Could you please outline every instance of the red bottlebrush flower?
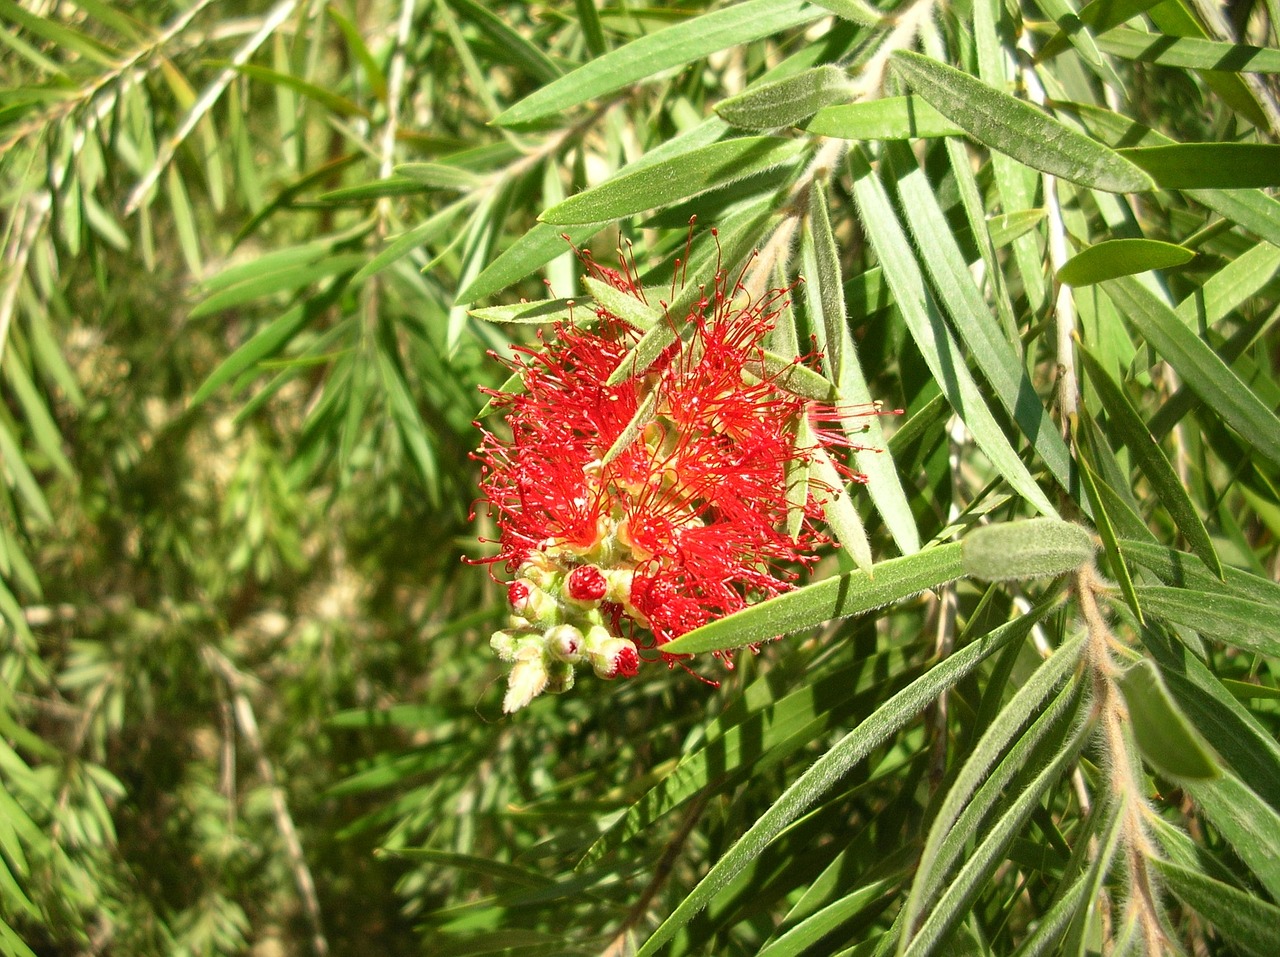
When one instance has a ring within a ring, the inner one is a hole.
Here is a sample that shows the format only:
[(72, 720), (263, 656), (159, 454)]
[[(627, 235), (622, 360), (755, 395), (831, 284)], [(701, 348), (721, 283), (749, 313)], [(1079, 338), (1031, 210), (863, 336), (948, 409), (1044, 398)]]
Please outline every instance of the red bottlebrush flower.
[[(477, 456), (483, 464), (481, 490), (501, 532), (498, 554), (490, 559), (561, 600), (562, 615), (547, 622), (568, 622), (588, 634), (586, 651), (601, 676), (634, 675), (646, 648), (659, 653), (666, 642), (708, 622), (794, 587), (795, 567), (812, 565), (822, 504), (810, 493), (798, 535), (787, 535), (787, 474), (792, 465), (805, 463), (815, 450), (796, 443), (799, 417), (826, 421), (833, 413), (782, 389), (765, 369), (764, 341), (790, 289), (775, 289), (756, 299), (718, 270), (713, 285), (686, 316), (669, 316), (679, 327), (692, 326), (643, 373), (611, 386), (608, 379), (640, 334), (601, 307), (592, 326), (561, 322), (540, 349), (518, 348), (512, 365), (523, 381), (523, 392), (490, 394), (512, 433), (508, 441), (486, 431)], [(644, 302), (644, 293), (630, 276), (596, 264), (584, 253), (583, 261), (596, 278)], [(626, 447), (607, 457), (645, 402), (652, 402), (652, 415)], [(820, 446), (840, 443), (833, 431), (817, 427), (811, 430)], [(612, 637), (608, 663), (592, 648)], [(529, 602), (512, 588), (512, 606)]]

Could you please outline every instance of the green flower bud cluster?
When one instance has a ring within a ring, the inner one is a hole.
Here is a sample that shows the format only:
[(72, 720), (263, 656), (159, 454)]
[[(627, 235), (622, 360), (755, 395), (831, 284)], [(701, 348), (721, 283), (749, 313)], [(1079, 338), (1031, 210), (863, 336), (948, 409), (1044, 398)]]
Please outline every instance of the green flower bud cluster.
[(542, 692), (561, 693), (573, 687), (577, 666), (589, 665), (598, 677), (609, 679), (636, 674), (640, 659), (634, 642), (612, 633), (601, 607), (602, 602), (625, 603), (633, 573), (622, 568), (604, 571), (593, 565), (577, 565), (566, 571), (557, 567), (549, 558), (540, 555), (540, 560), (526, 562), (508, 588), (508, 598), (512, 609), (507, 628), (494, 633), (489, 644), (501, 660), (512, 665), (502, 709), (509, 714), (524, 707)]

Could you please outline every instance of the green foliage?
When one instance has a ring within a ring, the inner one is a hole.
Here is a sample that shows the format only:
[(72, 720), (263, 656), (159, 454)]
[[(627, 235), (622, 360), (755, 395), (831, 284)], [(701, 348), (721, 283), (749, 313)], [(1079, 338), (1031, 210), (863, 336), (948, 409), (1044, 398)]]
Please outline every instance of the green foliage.
[[(674, 955), (1275, 953), (1280, 899), (1280, 555), (1280, 430), (1274, 325), (1280, 310), (1276, 3), (907, 1), (492, 4), (452, 0), (247, 4), (0, 1), (0, 779), (0, 953)], [(686, 331), (682, 319), (718, 267), (762, 288), (797, 285), (756, 371), (802, 397), (832, 400), (867, 485), (845, 487), (835, 464), (819, 458), (787, 478), (793, 511), (811, 479), (827, 485), (832, 547), (803, 587), (677, 638), (692, 675), (651, 666), (629, 681), (594, 681), (500, 718), (499, 669), (486, 644), (505, 616), (504, 589), (476, 566), (493, 519), (470, 514), (485, 389), (520, 387), (486, 352), (536, 344), (536, 325), (612, 310), (644, 334), (613, 379), (640, 374)], [(581, 277), (570, 243), (610, 264), (621, 249), (663, 310)]]

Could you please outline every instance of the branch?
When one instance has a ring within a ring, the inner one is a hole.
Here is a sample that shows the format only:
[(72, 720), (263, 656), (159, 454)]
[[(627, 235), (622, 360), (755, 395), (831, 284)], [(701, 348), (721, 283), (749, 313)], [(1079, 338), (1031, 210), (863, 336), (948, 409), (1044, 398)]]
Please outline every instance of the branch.
[(244, 690), (247, 679), (221, 651), (206, 645), (201, 651), (205, 661), (225, 682), (232, 695), (234, 715), (239, 729), (255, 758), (258, 774), (270, 791), (277, 828), (282, 837), (302, 904), (312, 931), (312, 948), (317, 957), (327, 957), (329, 949), (323, 929), (319, 904), (314, 881), (305, 859), (298, 833), (288, 808), (285, 792), (276, 779), (274, 768), (266, 752), (251, 704)]

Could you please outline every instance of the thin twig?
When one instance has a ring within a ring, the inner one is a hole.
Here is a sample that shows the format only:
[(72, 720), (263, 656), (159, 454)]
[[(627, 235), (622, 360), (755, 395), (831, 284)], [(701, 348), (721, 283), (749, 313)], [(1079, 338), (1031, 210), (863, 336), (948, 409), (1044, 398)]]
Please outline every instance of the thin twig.
[(1092, 564), (1083, 567), (1076, 576), (1076, 596), (1088, 629), (1086, 658), (1093, 679), (1094, 707), (1102, 737), (1108, 786), (1121, 816), (1122, 839), (1126, 864), (1128, 889), (1127, 912), (1140, 926), (1148, 957), (1155, 957), (1174, 950), (1163, 929), (1161, 905), (1148, 863), (1158, 853), (1147, 827), (1146, 818), (1150, 813), (1141, 781), (1140, 762), (1128, 732), (1129, 712), (1116, 680), (1119, 669), (1111, 650), (1116, 641), (1097, 603), (1097, 595), (1104, 587)]
[[(1080, 395), (1074, 356), (1074, 337), (1076, 332), (1077, 320), (1071, 288), (1059, 282), (1054, 307), (1058, 377), (1058, 404), (1064, 438), (1068, 436), (1078, 412)], [(1066, 228), (1057, 187), (1057, 177), (1045, 173), (1043, 177), (1050, 272), (1055, 275), (1069, 257)], [(1038, 75), (1029, 63), (1020, 70), (1029, 100), (1042, 108), (1046, 107), (1047, 95)], [(1024, 36), (1019, 44), (1029, 51), (1029, 40)]]
[(685, 815), (680, 827), (670, 840), (654, 867), (653, 876), (623, 921), (613, 940), (602, 953), (601, 957), (621, 957), (626, 952), (627, 940), (630, 932), (644, 920), (654, 897), (669, 878), (684, 845), (708, 803), (708, 793), (703, 790), (693, 802)]
[(285, 793), (277, 780), (274, 768), (264, 746), (250, 701), (243, 689), (248, 680), (221, 651), (206, 645), (202, 651), (205, 661), (225, 682), (232, 696), (232, 703), (237, 725), (255, 759), (258, 773), (270, 792), (276, 825), (284, 843), (295, 881), (312, 933), (312, 948), (317, 957), (326, 957), (329, 951), (323, 928), (319, 903), (314, 881), (304, 855), (300, 839), (289, 810)]
[(204, 91), (192, 106), (174, 133), (164, 141), (153, 164), (131, 192), (124, 208), (126, 217), (138, 209), (185, 139), (212, 108), (239, 73), (239, 69), (293, 12), (299, 0), (282, 0), (267, 16), (257, 31), (249, 37), (231, 57), (230, 63)]

